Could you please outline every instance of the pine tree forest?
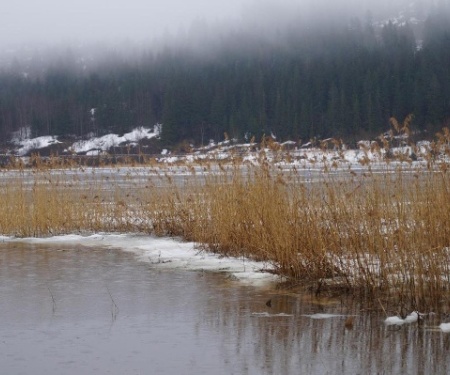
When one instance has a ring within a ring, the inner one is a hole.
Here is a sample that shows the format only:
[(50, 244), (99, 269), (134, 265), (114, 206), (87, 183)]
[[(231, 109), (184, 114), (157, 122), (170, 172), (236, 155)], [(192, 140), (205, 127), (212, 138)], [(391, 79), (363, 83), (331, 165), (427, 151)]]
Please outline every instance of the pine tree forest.
[(280, 33), (276, 42), (250, 34), (234, 35), (222, 39), (207, 53), (200, 53), (188, 48), (167, 48), (154, 52), (148, 51), (135, 61), (118, 58), (87, 72), (74, 69), (68, 61), (56, 61), (38, 74), (23, 74), (20, 68), (0, 70), (0, 133), (4, 140), (14, 131), (29, 125), (33, 136), (51, 135), (84, 137), (88, 134), (124, 133), (137, 126), (151, 126), (162, 122), (162, 141), (169, 146), (184, 141), (200, 144), (210, 139), (222, 140), (225, 132), (231, 137), (243, 140), (272, 133), (280, 140), (318, 139), (337, 137), (353, 142), (364, 137), (374, 137), (389, 128), (389, 118), (394, 117), (400, 120), (413, 113), (412, 129), (425, 138), (450, 123), (450, 18), (445, 13), (429, 17), (423, 27), (420, 41), (410, 25), (387, 24), (377, 31), (370, 23), (354, 19), (349, 26), (323, 25), (308, 33), (292, 27)]

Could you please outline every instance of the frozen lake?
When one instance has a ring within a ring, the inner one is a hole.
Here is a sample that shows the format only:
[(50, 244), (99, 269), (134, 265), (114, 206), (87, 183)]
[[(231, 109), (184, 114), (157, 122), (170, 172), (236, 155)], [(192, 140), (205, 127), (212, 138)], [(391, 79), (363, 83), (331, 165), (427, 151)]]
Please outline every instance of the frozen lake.
[[(183, 250), (174, 248), (173, 263), (167, 249), (151, 252), (133, 249), (127, 251), (111, 246), (85, 242), (6, 241), (0, 244), (0, 372), (6, 374), (338, 374), (444, 374), (450, 372), (450, 336), (432, 327), (421, 327), (412, 324), (394, 330), (382, 324), (385, 316), (365, 311), (357, 304), (340, 299), (317, 299), (312, 296), (277, 290), (272, 282), (256, 284), (239, 280), (239, 276), (230, 276), (231, 265), (223, 265), (212, 271), (211, 262), (202, 264), (200, 258), (192, 262), (193, 268), (175, 253)], [(353, 327), (345, 327), (345, 322), (353, 314)], [(123, 248), (129, 240), (122, 238)], [(153, 240), (142, 238), (140, 242)]]

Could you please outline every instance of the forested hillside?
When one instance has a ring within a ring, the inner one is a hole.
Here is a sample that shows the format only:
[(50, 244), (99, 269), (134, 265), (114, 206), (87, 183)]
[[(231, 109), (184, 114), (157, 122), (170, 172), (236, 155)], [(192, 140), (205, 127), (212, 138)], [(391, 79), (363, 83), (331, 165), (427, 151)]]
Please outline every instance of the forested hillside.
[(278, 32), (275, 39), (235, 30), (201, 51), (189, 48), (168, 48), (155, 52), (147, 51), (134, 61), (121, 58), (111, 59), (108, 64), (86, 71), (75, 68), (66, 60), (56, 61), (39, 74), (26, 73), (20, 70), (4, 69), (0, 75), (0, 133), (3, 139), (22, 127), (30, 126), (34, 135), (69, 135), (82, 136), (92, 132), (98, 135), (110, 132), (123, 133), (137, 126), (151, 126), (158, 122), (163, 124), (162, 141), (169, 145), (185, 140), (201, 143), (210, 139), (221, 140), (224, 133), (239, 139), (273, 133), (281, 140), (340, 137), (350, 142), (362, 137), (374, 136), (386, 130), (391, 116), (401, 120), (410, 113), (414, 114), (413, 129), (431, 134), (450, 122), (450, 18), (448, 13), (442, 12), (429, 17), (425, 23), (419, 41), (410, 24), (396, 25), (389, 23), (377, 30), (370, 21), (354, 19), (351, 23), (322, 25), (307, 30), (292, 25)]

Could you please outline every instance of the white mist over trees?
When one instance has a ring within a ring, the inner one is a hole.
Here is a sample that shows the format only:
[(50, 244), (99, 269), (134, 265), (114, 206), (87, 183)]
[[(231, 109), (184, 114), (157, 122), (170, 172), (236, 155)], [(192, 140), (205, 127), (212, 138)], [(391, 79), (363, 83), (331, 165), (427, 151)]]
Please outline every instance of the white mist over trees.
[(208, 24), (208, 33), (225, 28), (229, 30), (234, 28), (251, 30), (262, 29), (268, 33), (276, 33), (276, 28), (291, 22), (306, 25), (317, 23), (334, 22), (355, 17), (363, 18), (370, 12), (375, 20), (388, 17), (414, 7), (416, 14), (426, 14), (435, 7), (449, 4), (449, 0), (311, 0), (195, 0), (188, 1), (180, 0), (151, 1), (139, 0), (82, 0), (74, 1), (42, 0), (38, 2), (31, 0), (17, 0), (2, 4), (2, 12), (0, 16), (0, 50), (12, 45), (25, 45), (32, 47), (39, 45), (51, 46), (65, 44), (77, 45), (95, 44), (101, 42), (115, 44), (123, 41), (145, 43), (163, 39), (176, 39), (184, 34), (189, 34), (193, 24), (199, 23)]
[[(210, 20), (198, 19), (184, 32), (163, 38), (158, 45), (131, 41), (120, 44), (86, 43), (47, 48), (22, 48), (22, 55), (13, 53), (3, 58), (0, 73), (0, 133), (6, 135), (22, 127), (31, 127), (34, 136), (41, 135), (83, 136), (93, 130), (89, 109), (96, 108), (95, 130), (100, 134), (112, 132), (122, 134), (137, 126), (150, 126), (163, 122), (163, 141), (172, 145), (185, 140), (200, 142), (202, 138), (220, 139), (226, 133), (239, 139), (245, 134), (260, 135), (274, 133), (281, 139), (303, 139), (337, 136), (353, 140), (358, 137), (374, 136), (386, 130), (391, 115), (401, 120), (410, 113), (414, 114), (413, 128), (429, 134), (447, 124), (450, 118), (450, 100), (448, 62), (450, 58), (450, 13), (446, 4), (422, 3), (424, 8), (417, 13), (418, 2), (391, 2), (401, 10), (389, 13), (389, 2), (382, 0), (369, 12), (372, 2), (356, 2), (352, 0), (330, 4), (321, 0), (313, 1), (309, 2), (258, 2), (244, 9), (241, 20), (230, 23), (212, 24)], [(419, 22), (411, 22), (414, 16)]]

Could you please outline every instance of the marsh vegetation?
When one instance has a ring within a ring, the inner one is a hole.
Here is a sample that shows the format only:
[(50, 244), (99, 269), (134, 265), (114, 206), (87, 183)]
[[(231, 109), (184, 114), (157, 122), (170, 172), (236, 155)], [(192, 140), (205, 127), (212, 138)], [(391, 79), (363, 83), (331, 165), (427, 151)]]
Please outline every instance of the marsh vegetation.
[[(396, 160), (386, 159), (374, 166), (363, 158), (358, 165), (346, 165), (324, 159), (292, 161), (287, 153), (283, 159), (270, 160), (266, 151), (261, 152), (256, 162), (247, 164), (237, 157), (233, 162), (178, 165), (170, 168), (151, 165), (139, 168), (120, 166), (104, 168), (88, 168), (35, 163), (36, 168), (4, 170), (0, 180), (0, 233), (22, 237), (77, 233), (106, 232), (142, 232), (162, 236), (177, 236), (197, 243), (200, 248), (228, 256), (245, 257), (271, 262), (279, 274), (286, 276), (291, 283), (302, 284), (314, 293), (348, 293), (402, 312), (432, 308), (448, 311), (450, 267), (450, 216), (449, 133), (445, 128), (419, 163), (398, 155)], [(312, 180), (306, 172), (320, 170)], [(369, 150), (389, 155), (388, 149)]]

